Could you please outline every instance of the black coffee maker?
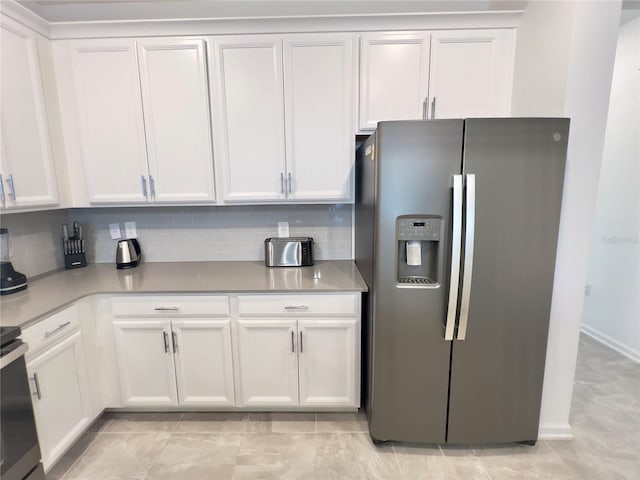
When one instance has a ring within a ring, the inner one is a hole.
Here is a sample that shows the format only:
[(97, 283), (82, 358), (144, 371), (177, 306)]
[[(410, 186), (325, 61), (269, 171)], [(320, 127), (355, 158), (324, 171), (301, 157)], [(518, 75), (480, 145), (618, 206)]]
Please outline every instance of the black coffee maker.
[(5, 295), (18, 292), (27, 288), (27, 280), (25, 275), (14, 270), (9, 258), (9, 236), (7, 228), (0, 228), (0, 295)]

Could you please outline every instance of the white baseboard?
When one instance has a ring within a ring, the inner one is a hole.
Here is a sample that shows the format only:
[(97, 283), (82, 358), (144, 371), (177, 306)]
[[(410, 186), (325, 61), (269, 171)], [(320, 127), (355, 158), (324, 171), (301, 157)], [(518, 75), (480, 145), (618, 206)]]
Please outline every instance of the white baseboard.
[(574, 439), (573, 432), (571, 426), (567, 423), (563, 424), (553, 423), (546, 423), (539, 426), (538, 438), (541, 440), (570, 440)]
[(635, 350), (592, 328), (586, 325), (582, 324), (581, 331), (592, 338), (627, 357), (637, 363), (640, 363), (640, 351)]

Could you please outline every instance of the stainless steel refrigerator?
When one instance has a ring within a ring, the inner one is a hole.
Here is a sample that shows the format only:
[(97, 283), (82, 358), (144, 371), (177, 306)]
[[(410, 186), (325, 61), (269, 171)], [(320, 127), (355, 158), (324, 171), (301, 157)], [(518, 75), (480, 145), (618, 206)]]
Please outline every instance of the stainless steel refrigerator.
[(387, 440), (452, 444), (522, 442), (533, 444), (537, 438), (569, 123), (569, 119), (543, 118), (480, 119), (380, 122), (376, 131), (358, 148), (356, 165), (355, 260), (370, 289), (364, 309), (364, 396), (371, 437), (378, 442)]

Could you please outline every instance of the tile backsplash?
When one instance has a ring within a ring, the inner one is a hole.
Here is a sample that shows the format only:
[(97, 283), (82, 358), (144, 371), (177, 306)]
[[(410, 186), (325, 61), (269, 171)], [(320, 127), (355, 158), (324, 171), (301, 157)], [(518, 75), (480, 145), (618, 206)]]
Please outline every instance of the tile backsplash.
[(264, 260), (264, 238), (277, 236), (277, 221), (288, 221), (290, 225), (290, 236), (310, 236), (315, 239), (314, 254), (316, 259), (352, 259), (352, 205), (274, 205), (269, 206), (181, 207), (144, 207), (73, 209), (68, 211), (68, 222), (77, 221), (82, 224), (87, 242), (87, 261), (96, 263), (115, 262), (116, 240), (110, 239), (109, 224), (119, 223), (124, 238), (124, 222), (135, 221), (144, 261), (154, 262), (167, 261), (209, 261)]
[(65, 210), (52, 210), (40, 212), (4, 214), (0, 216), (0, 226), (8, 229), (10, 258), (14, 268), (18, 271), (30, 277), (64, 267), (64, 260), (61, 245), (61, 224), (67, 222), (69, 213)]

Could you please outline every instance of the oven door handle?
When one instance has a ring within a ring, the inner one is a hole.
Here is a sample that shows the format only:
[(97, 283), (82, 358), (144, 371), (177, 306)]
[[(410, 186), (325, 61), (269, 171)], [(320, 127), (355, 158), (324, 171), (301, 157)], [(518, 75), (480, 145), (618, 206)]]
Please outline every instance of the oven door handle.
[(14, 361), (21, 357), (26, 353), (28, 349), (28, 345), (22, 342), (18, 347), (7, 354), (0, 358), (0, 369), (3, 369)]

